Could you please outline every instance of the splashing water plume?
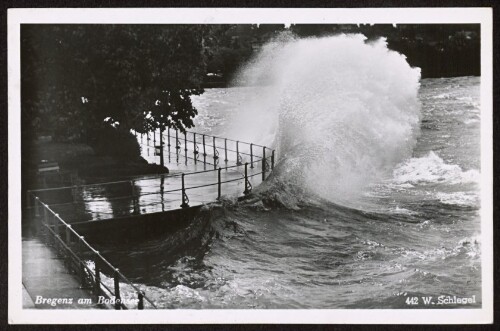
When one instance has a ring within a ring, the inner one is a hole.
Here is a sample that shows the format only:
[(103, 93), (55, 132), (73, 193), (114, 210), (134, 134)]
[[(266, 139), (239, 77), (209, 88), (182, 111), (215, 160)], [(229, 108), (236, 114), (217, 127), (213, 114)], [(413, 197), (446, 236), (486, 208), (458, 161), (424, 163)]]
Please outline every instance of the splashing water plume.
[(233, 135), (249, 141), (276, 146), (279, 160), (275, 180), (292, 183), (337, 203), (345, 203), (359, 196), (365, 187), (391, 171), (395, 165), (410, 156), (419, 133), (420, 107), (417, 95), (419, 86), (420, 70), (409, 66), (404, 56), (388, 49), (384, 39), (368, 43), (365, 36), (357, 34), (320, 38), (300, 39), (284, 35), (265, 45), (256, 57), (243, 68), (236, 79), (236, 83), (259, 87), (251, 102), (242, 106), (234, 117), (232, 125)]

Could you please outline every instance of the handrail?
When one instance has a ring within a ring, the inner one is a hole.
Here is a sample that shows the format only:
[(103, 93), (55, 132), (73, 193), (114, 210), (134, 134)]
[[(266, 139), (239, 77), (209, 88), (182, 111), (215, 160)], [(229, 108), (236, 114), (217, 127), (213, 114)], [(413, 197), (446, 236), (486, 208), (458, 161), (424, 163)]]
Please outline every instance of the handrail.
[[(257, 163), (262, 160), (263, 156), (254, 155), (243, 152), (238, 152), (228, 148), (225, 150), (232, 152), (237, 153), (241, 155), (246, 155), (255, 158), (259, 160), (251, 161), (250, 164)], [(187, 158), (187, 159), (199, 161), (204, 163), (205, 164), (211, 165), (213, 166), (214, 164), (206, 161), (202, 161), (187, 155), (188, 154), (186, 154), (182, 152), (178, 151), (175, 153), (177, 157)], [(199, 173), (206, 172), (212, 172), (217, 170), (215, 169), (209, 169), (207, 170), (200, 171), (194, 172), (188, 172), (184, 173), (186, 176)], [(222, 169), (228, 169), (237, 167), (241, 166), (241, 164), (237, 164), (233, 166), (227, 166)], [(153, 146), (139, 142), (140, 145), (146, 146), (149, 148), (153, 148)], [(206, 156), (214, 157), (213, 156), (213, 154), (206, 154)], [(213, 145), (207, 145), (205, 146), (212, 147), (214, 146)], [(182, 174), (176, 174), (176, 176), (180, 176)]]
[[(56, 206), (72, 205), (78, 202), (86, 203), (100, 201), (116, 201), (128, 199), (138, 200), (142, 197), (163, 194), (170, 194), (178, 192), (182, 192), (184, 195), (186, 191), (188, 191), (204, 187), (219, 185), (219, 188), (223, 184), (239, 181), (245, 179), (245, 175), (241, 174), (236, 178), (223, 180), (225, 181), (220, 180), (205, 184), (193, 186), (187, 186), (166, 190), (157, 191), (128, 195), (115, 196), (99, 199), (88, 199), (82, 198), (77, 201), (75, 199), (71, 202), (56, 204), (51, 204), (51, 206), (58, 207)], [(225, 170), (242, 167), (244, 166), (231, 166), (223, 168), (219, 167), (217, 170), (209, 170), (187, 173), (185, 174), (186, 176), (191, 175), (207, 173), (220, 170)], [(265, 177), (267, 171), (261, 171), (259, 172), (247, 175), (246, 179), (254, 177), (261, 174)], [(96, 215), (107, 214), (112, 215), (115, 213), (108, 213), (101, 211), (97, 211), (90, 214), (98, 214)], [(141, 205), (144, 207), (164, 202), (163, 196), (160, 202), (151, 203), (147, 205)], [(28, 191), (28, 195), (32, 195), (35, 197), (34, 193), (41, 190)], [(263, 160), (271, 159), (271, 172), (273, 168), (272, 156), (271, 156)], [(27, 208), (30, 208), (30, 198), (28, 198)], [(176, 199), (170, 199), (166, 201), (172, 202), (177, 200)], [(253, 163), (265, 162), (263, 161), (254, 161)], [(68, 188), (77, 188), (75, 185)], [(251, 163), (246, 163), (247, 165), (251, 165)]]
[[(193, 171), (195, 172), (178, 173), (170, 175), (158, 175), (154, 177), (139, 178), (134, 180), (126, 180), (110, 182), (90, 184), (78, 185), (67, 186), (50, 188), (42, 189), (37, 189), (27, 190), (28, 195), (29, 194), (37, 192), (47, 192), (68, 189), (75, 189), (93, 187), (101, 187), (104, 185), (122, 184), (137, 181), (158, 179), (165, 178), (169, 178), (180, 177), (184, 174), (186, 176), (190, 176), (198, 174), (207, 173), (217, 171), (217, 169), (206, 169), (208, 170)], [(235, 165), (231, 166), (222, 167), (221, 169), (225, 170), (237, 168), (241, 167), (243, 165)], [(181, 189), (174, 189), (176, 190), (164, 191), (164, 193), (179, 191)], [(255, 164), (263, 161), (259, 160), (257, 161), (249, 162), (249, 164)], [(93, 200), (96, 201), (96, 199)]]
[[(182, 191), (182, 188), (166, 190), (143, 193), (136, 195), (126, 195), (120, 196), (110, 197), (99, 199), (95, 198), (91, 200), (81, 199), (78, 201), (83, 202), (108, 201), (123, 200), (123, 199), (138, 198), (145, 196), (160, 194), (165, 194)], [(184, 190), (188, 190), (192, 189), (217, 185), (220, 182), (215, 182), (213, 183), (205, 184), (193, 187), (185, 187)], [(218, 170), (212, 170), (208, 170), (186, 173), (185, 172), (185, 176), (213, 172)], [(244, 179), (244, 175), (243, 177), (229, 180), (220, 181), (221, 184), (227, 183), (239, 180)], [(231, 166), (219, 169), (224, 170), (241, 167), (243, 166)], [(58, 204), (50, 204), (53, 205), (67, 205), (74, 204), (75, 201), (66, 203)], [(249, 177), (253, 177), (257, 175), (262, 174), (262, 172), (258, 172), (247, 176)], [(72, 186), (60, 188), (62, 189), (77, 188), (82, 186)], [(46, 190), (28, 190), (29, 193), (44, 191)], [(55, 190), (53, 189), (47, 189), (48, 191)], [(258, 163), (256, 160), (252, 163)], [(250, 161), (248, 164), (251, 165)]]
[[(74, 251), (65, 243), (64, 242), (58, 234), (46, 224), (44, 224), (45, 228), (50, 232), (63, 248), (64, 248), (73, 256), (73, 260), (76, 262), (85, 270), (90, 274), (94, 276), (95, 280), (95, 273), (93, 273), (91, 269), (82, 261), (80, 259)], [(101, 281), (99, 281), (100, 285), (104, 287), (108, 293), (112, 295), (113, 296), (115, 296), (115, 293), (111, 290)], [(119, 304), (121, 309), (128, 309), (128, 307), (122, 303)], [(110, 297), (106, 295), (106, 297), (108, 297), (109, 298)]]
[[(224, 148), (226, 150), (229, 152), (243, 154), (241, 155), (251, 156), (251, 154), (245, 152), (241, 152), (228, 148)], [(148, 143), (142, 143), (141, 141), (140, 145), (142, 145), (146, 146), (150, 148), (154, 148), (156, 146), (152, 146)], [(214, 145), (206, 144), (204, 145), (207, 147), (214, 147)], [(262, 159), (262, 156), (257, 155), (253, 155), (253, 157), (260, 158)], [(253, 146), (261, 147), (265, 147), (264, 146), (253, 144)], [(221, 148), (221, 150), (224, 147), (219, 146), (215, 146), (217, 148)], [(187, 140), (185, 141), (195, 143), (194, 141)], [(208, 157), (208, 155), (212, 156), (214, 154), (207, 154)], [(172, 136), (170, 136), (173, 138), (176, 138)], [(190, 157), (188, 157), (191, 159), (194, 159)], [(180, 151), (179, 154), (182, 154)], [(243, 144), (247, 144), (249, 143), (245, 143)], [(239, 142), (242, 143), (244, 142)]]
[[(108, 182), (66, 186), (50, 188), (28, 190), (28, 192), (38, 192), (53, 191), (67, 189), (98, 187), (105, 185), (121, 184), (129, 182), (135, 179), (126, 179), (124, 180), (114, 181)], [(163, 174), (148, 176), (136, 176), (137, 180), (143, 180), (163, 178), (167, 178), (180, 177), (183, 173), (176, 173), (172, 174)], [(250, 162), (251, 165), (260, 162), (264, 157), (256, 154), (254, 155), (247, 153), (243, 152), (239, 152), (228, 148), (226, 150), (237, 154), (249, 156), (260, 159), (261, 160), (254, 160)], [(238, 141), (230, 139), (226, 140), (230, 141), (265, 148), (270, 150), (274, 153), (274, 149), (271, 149), (265, 146)], [(210, 172), (217, 171), (217, 169), (210, 169), (201, 171), (189, 172), (184, 173), (187, 176), (201, 173), (206, 172)], [(242, 165), (238, 165), (224, 167), (223, 169), (235, 168)], [(215, 136), (209, 135), (204, 135), (212, 138), (221, 139), (226, 139)], [(214, 147), (214, 145), (206, 144), (204, 146)], [(155, 146), (150, 146), (149, 144), (145, 144), (152, 149)], [(185, 131), (194, 134), (200, 134), (190, 131)], [(193, 159), (193, 158), (188, 156), (185, 153), (184, 156)], [(169, 137), (175, 138), (175, 136), (171, 136)], [(141, 145), (146, 145), (140, 142)], [(182, 152), (178, 154), (183, 155)], [(216, 147), (222, 148), (219, 146), (215, 146)], [(162, 134), (165, 136), (165, 133)]]
[[(185, 130), (186, 134), (198, 135), (208, 137), (225, 141), (229, 141), (234, 143), (247, 145), (249, 146), (251, 145), (257, 147), (269, 149), (275, 151), (267, 146), (236, 140), (227, 138), (223, 138), (218, 136), (190, 131)], [(176, 139), (179, 142), (185, 142), (196, 143), (196, 141), (187, 139), (182, 139), (178, 137), (179, 130), (175, 130), (177, 135), (170, 135), (168, 130), (167, 133), (161, 132), (159, 133), (164, 137)], [(229, 149), (226, 147), (225, 149), (232, 152), (250, 156), (250, 154)], [(203, 144), (208, 147), (216, 147), (223, 148), (220, 146), (212, 145), (208, 143)], [(156, 135), (156, 131), (153, 131), (153, 134)], [(255, 156), (263, 158), (262, 156), (254, 155)], [(146, 139), (147, 142), (152, 139)], [(150, 146), (148, 142), (147, 146)], [(143, 140), (141, 137), (141, 141)], [(136, 133), (138, 132), (133, 131)]]
[[(44, 208), (43, 224), (49, 231), (53, 235), (55, 239), (59, 240), (62, 247), (69, 251), (74, 258), (78, 259), (79, 264), (85, 268), (94, 278), (94, 282), (97, 282), (99, 272), (97, 265), (94, 272), (86, 266), (84, 261), (67, 245), (71, 240), (71, 234), (78, 239), (78, 242), (89, 250), (94, 256), (94, 263), (102, 263), (114, 272), (114, 276), (115, 282), (122, 280), (134, 289), (138, 294), (139, 305), (142, 300), (146, 300), (153, 308), (157, 308), (153, 301), (150, 299), (136, 286), (116, 268), (108, 261), (95, 249), (77, 232), (54, 211), (50, 207), (49, 205), (42, 202), (39, 197), (33, 195), (35, 198), (35, 211), (38, 215), (37, 203)], [(58, 235), (59, 230), (54, 230), (51, 228), (58, 228), (61, 226), (65, 227), (66, 235), (66, 242), (62, 241), (59, 234)], [(101, 283), (95, 286), (104, 286), (109, 293), (119, 299), (120, 295), (115, 291), (120, 289), (119, 288), (112, 292), (102, 281), (98, 281)], [(52, 215), (53, 220), (57, 220), (60, 224), (49, 224), (49, 213)], [(127, 307), (120, 301), (120, 308)], [(97, 295), (100, 293), (97, 290)]]
[[(50, 204), (51, 211), (56, 212), (51, 208), (56, 207), (71, 206), (78, 202), (85, 203), (99, 201), (116, 201), (128, 199), (134, 201), (134, 210), (132, 213), (129, 208), (125, 206), (122, 210), (116, 210), (116, 207), (112, 212), (100, 211), (87, 211), (89, 215), (93, 215), (92, 220), (97, 215), (99, 220), (103, 220), (113, 218), (113, 215), (121, 215), (125, 212), (131, 213), (129, 215), (134, 215), (138, 213), (139, 208), (162, 205), (165, 203), (172, 203), (176, 201), (181, 201), (180, 197), (176, 198), (171, 195), (177, 192), (184, 194), (187, 192), (201, 188), (218, 185), (218, 200), (221, 195), (221, 186), (224, 184), (245, 180), (245, 184), (250, 178), (267, 173), (261, 171), (251, 174), (247, 174), (246, 180), (242, 173), (237, 178), (222, 180), (218, 178), (218, 181), (201, 185), (189, 186), (185, 185), (184, 187), (168, 190), (163, 190), (144, 193), (136, 195), (128, 195), (111, 197), (100, 199), (95, 199), (91, 200), (83, 199), (67, 203), (60, 203)], [(146, 196), (151, 196), (153, 195), (161, 195), (161, 197), (157, 200), (139, 203), (139, 198)], [(164, 195), (169, 195), (170, 198), (165, 199)], [(244, 194), (248, 194), (247, 189), (245, 189)], [(33, 209), (34, 208), (27, 206), (28, 210)], [(224, 168), (219, 168), (221, 172)], [(45, 204), (49, 207), (49, 202)], [(35, 196), (32, 192), (31, 196)]]
[[(189, 207), (189, 199), (186, 192), (205, 187), (218, 185), (217, 200), (221, 198), (221, 190), (222, 184), (230, 183), (243, 180), (245, 189), (242, 193), (246, 195), (253, 189), (249, 179), (255, 176), (262, 175), (262, 181), (266, 180), (266, 175), (274, 169), (274, 150), (264, 146), (227, 139), (236, 143), (237, 165), (219, 167), (215, 164), (213, 169), (171, 174), (165, 174), (147, 177), (117, 181), (43, 189), (28, 190), (26, 209), (31, 210), (31, 199), (34, 198), (34, 214), (39, 217), (40, 205), (44, 214), (42, 223), (57, 244), (70, 255), (82, 273), (82, 280), (87, 273), (93, 281), (97, 295), (104, 290), (110, 295), (115, 297), (119, 302), (115, 304), (115, 309), (128, 309), (121, 301), (119, 284), (120, 280), (126, 283), (137, 292), (139, 301), (138, 308), (143, 309), (145, 299), (152, 307), (156, 308), (155, 304), (137, 287), (95, 249), (65, 221), (53, 210), (51, 206), (65, 205), (77, 203), (73, 194), (73, 203), (54, 204), (50, 205), (42, 201), (38, 194), (57, 190), (93, 187), (123, 183), (132, 183), (132, 195), (113, 197), (102, 199), (107, 201), (134, 198), (134, 213), (136, 213), (136, 203), (140, 197), (154, 195), (181, 192), (180, 198), (167, 201), (182, 201), (181, 208)], [(168, 178), (182, 178), (180, 188), (135, 194), (134, 181)], [(215, 172), (219, 172), (217, 181), (191, 186), (186, 186), (184, 177)], [(95, 265), (93, 272), (79, 255), (70, 247), (71, 237), (75, 237), (80, 245), (92, 254)], [(102, 265), (112, 271), (115, 285), (114, 291), (101, 281), (100, 274)], [(221, 170), (240, 169), (244, 167), (244, 175), (238, 171), (238, 176), (222, 181), (221, 176)], [(238, 143), (250, 145), (250, 154), (238, 151)], [(214, 139), (214, 144), (208, 147), (214, 147), (214, 164), (218, 157), (217, 147), (215, 143), (215, 139), (223, 139), (215, 136), (205, 135)], [(255, 164), (261, 164), (261, 171), (248, 174), (248, 167), (254, 168)], [(59, 234), (60, 226), (66, 229), (66, 240), (62, 239)], [(262, 156), (253, 153), (253, 146), (262, 147)], [(242, 155), (250, 155), (250, 161), (243, 164)], [(176, 137), (175, 145), (178, 153), (181, 148)], [(96, 199), (88, 200), (83, 198), (78, 200), (82, 202), (96, 201)], [(272, 151), (271, 156), (266, 156), (266, 149)], [(227, 146), (225, 142), (226, 160), (227, 164)], [(94, 214), (103, 214), (103, 212), (90, 212)], [(54, 224), (48, 224), (51, 217)], [(202, 151), (206, 152), (206, 143)], [(188, 153), (187, 144), (184, 152)], [(162, 195), (161, 203), (165, 202)]]
[[(268, 148), (268, 147), (261, 145), (236, 140), (228, 138), (224, 138), (219, 136), (215, 136), (213, 135), (195, 132), (186, 130), (186, 133), (189, 133), (199, 135), (203, 135), (206, 137), (221, 139), (233, 142), (237, 142), (248, 145), (253, 144), (251, 145), (259, 147), (264, 148), (262, 147)], [(175, 138), (175, 136), (171, 136), (169, 137)], [(162, 134), (165, 136), (165, 133)]]
[[(251, 156), (251, 154), (245, 152), (241, 152), (228, 148), (223, 148), (226, 150), (233, 153), (237, 153), (249, 156)], [(267, 147), (255, 144), (247, 143), (243, 142), (233, 141), (243, 144), (251, 145), (259, 147), (262, 147), (269, 148)], [(206, 147), (212, 147), (221, 148), (222, 150), (223, 147), (206, 143), (205, 144)], [(145, 144), (141, 142), (140, 144), (143, 145), (153, 148), (155, 146), (151, 146), (147, 141)], [(186, 139), (187, 140), (181, 140), (183, 141), (192, 143), (196, 143), (196, 141), (194, 141)], [(258, 155), (254, 155), (252, 156), (261, 158), (263, 157)], [(168, 135), (163, 134), (163, 136), (168, 137)], [(175, 138), (174, 136), (170, 136), (171, 138)], [(207, 156), (209, 155), (213, 155), (211, 154), (207, 154)], [(222, 138), (217, 138), (220, 139), (224, 139)]]

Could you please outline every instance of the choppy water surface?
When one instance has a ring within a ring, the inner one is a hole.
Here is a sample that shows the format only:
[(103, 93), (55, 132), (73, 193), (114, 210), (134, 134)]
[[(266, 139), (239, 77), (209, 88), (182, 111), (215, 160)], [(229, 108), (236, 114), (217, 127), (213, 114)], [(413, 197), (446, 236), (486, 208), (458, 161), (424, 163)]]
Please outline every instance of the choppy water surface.
[[(272, 175), (245, 201), (228, 201), (204, 209), (188, 228), (175, 234), (161, 234), (136, 244), (99, 248), (105, 255), (134, 281), (147, 287), (147, 294), (164, 308), (450, 308), (463, 305), (437, 305), (439, 296), (475, 298), (467, 307), (479, 307), (481, 303), (480, 226), (479, 212), (480, 142), (479, 77), (419, 80), (419, 70), (409, 66), (400, 54), (389, 51), (384, 42), (366, 43), (362, 35), (301, 40), (285, 37), (268, 45), (243, 69), (238, 79), (251, 86), (209, 90), (193, 100), (200, 113), (196, 120), (197, 131), (260, 144), (276, 148), (278, 161)], [(423, 296), (433, 298), (435, 304), (423, 305)]]
[[(479, 77), (462, 77), (456, 78), (422, 80), (419, 95), (422, 106), (421, 131), (412, 155), (394, 167), (390, 174), (367, 187), (362, 193), (356, 207), (346, 207), (275, 181), (260, 190), (255, 199), (245, 202), (228, 201), (204, 211), (194, 226), (201, 227), (200, 236), (172, 252), (167, 234), (131, 247), (107, 247), (102, 251), (127, 275), (137, 283), (146, 285), (148, 295), (164, 308), (405, 308), (407, 297), (444, 295), (476, 298), (476, 303), (466, 307), (478, 307), (481, 303), (479, 188), (480, 151), (479, 146)], [(253, 88), (209, 89), (197, 102), (200, 112), (197, 122), (212, 132), (224, 134), (234, 105)], [(455, 305), (431, 307), (451, 308)]]

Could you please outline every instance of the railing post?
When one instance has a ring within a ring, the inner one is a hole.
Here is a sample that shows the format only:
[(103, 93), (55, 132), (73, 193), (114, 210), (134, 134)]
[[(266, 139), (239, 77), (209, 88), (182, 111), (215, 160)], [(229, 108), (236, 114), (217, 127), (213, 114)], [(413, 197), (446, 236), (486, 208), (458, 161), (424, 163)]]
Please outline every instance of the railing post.
[(236, 141), (236, 153), (237, 165), (239, 161), (239, 141)]
[(203, 133), (202, 138), (203, 150), (204, 164), (206, 164), (206, 155), (207, 157), (206, 151), (205, 136)]
[(116, 310), (120, 310), (121, 306), (121, 299), (119, 281), (119, 269), (115, 269), (114, 272), (114, 284), (115, 302), (115, 308)]
[(79, 236), (78, 250), (81, 256), (82, 255), (84, 254), (84, 243), (83, 243), (85, 239), (85, 237), (83, 236)]
[(184, 132), (184, 154), (185, 152), (187, 157), (187, 132), (188, 131)]
[(94, 291), (96, 296), (96, 300), (99, 300), (100, 290), (101, 289), (100, 285), (101, 279), (100, 270), (100, 266), (99, 257), (100, 259), (98, 252), (95, 252), (94, 256), (95, 274), (95, 278)]
[(254, 167), (253, 162), (253, 143), (251, 143), (250, 146), (250, 166), (253, 170)]
[(221, 196), (221, 172), (222, 168), (220, 166), (218, 169), (218, 198), (216, 199), (220, 200)]
[(163, 167), (164, 167), (164, 150), (163, 135), (164, 127), (162, 126), (160, 126), (160, 133), (159, 137), (160, 141), (160, 166)]
[(185, 163), (187, 166), (188, 159), (187, 150), (188, 152), (187, 139), (187, 131), (185, 131), (184, 134), (184, 149)]
[(35, 200), (35, 217), (39, 217), (40, 215), (39, 206), (40, 208), (40, 202), (39, 197), (36, 197)]
[(53, 227), (55, 223), (53, 219), (53, 214), (49, 212), (48, 207), (48, 205), (42, 202), (41, 201), (41, 205), (43, 209), (43, 219), (44, 219), (46, 224), (54, 231)]
[(171, 142), (170, 144), (170, 127), (168, 127), (167, 130), (168, 141), (168, 145), (167, 145), (170, 153)]
[(188, 202), (187, 196), (185, 192), (185, 178), (184, 180), (185, 174), (183, 173), (181, 177), (182, 183), (182, 201), (181, 208), (184, 208), (189, 207)]
[(85, 262), (84, 262), (80, 260), (79, 263), (80, 282), (80, 288), (86, 288), (88, 287), (88, 283), (85, 268)]
[(38, 226), (40, 227), (43, 238), (47, 239), (45, 235), (47, 234), (47, 228), (43, 225), (45, 224), (45, 220), (41, 217), (40, 216), (40, 212), (39, 210), (40, 206), (40, 202), (38, 198), (38, 197), (35, 196), (33, 208), (34, 208), (33, 214)]
[(175, 131), (176, 145), (176, 149), (178, 153), (180, 149), (181, 148), (180, 146), (180, 142), (178, 138), (178, 129), (176, 129)]
[(272, 150), (271, 159), (271, 171), (274, 170), (275, 154), (275, 150)]
[(237, 159), (236, 163), (237, 165), (241, 165), (240, 159), (239, 148), (239, 141), (236, 141), (236, 159)]
[(54, 213), (49, 211), (48, 204), (45, 204), (45, 209), (47, 210), (47, 214), (48, 222), (54, 227), (54, 231), (57, 235), (57, 232), (55, 228), (56, 224), (57, 224)]
[(49, 212), (46, 204), (43, 204), (44, 208), (44, 210), (46, 213), (46, 220), (49, 227), (54, 233), (53, 237), (52, 235), (53, 243), (55, 243), (55, 236), (57, 233), (56, 234), (54, 215)]
[(216, 169), (217, 161), (218, 157), (217, 155), (216, 142), (216, 138), (214, 135), (213, 140), (213, 153), (214, 165), (214, 169)]
[(43, 217), (45, 224), (51, 225), (49, 223), (49, 220), (48, 209), (47, 209), (45, 204), (41, 203), (41, 204), (43, 207)]
[(135, 193), (134, 182), (132, 179), (130, 182), (132, 194), (132, 195), (135, 199)]
[(46, 204), (43, 204), (44, 208), (44, 211), (46, 211), (47, 223), (52, 231), (51, 233), (49, 230), (50, 240), (51, 244), (56, 248), (57, 242), (57, 238), (56, 240), (57, 233), (55, 225), (54, 215), (50, 213), (49, 212)]
[(56, 229), (56, 231), (55, 231), (58, 237), (62, 237), (61, 236), (62, 223), (59, 222), (59, 214), (55, 213), (53, 217), (54, 225)]
[(198, 154), (196, 142), (196, 133), (193, 132), (193, 154), (194, 162), (196, 165), (197, 161), (197, 158)]
[(134, 205), (134, 213), (139, 213), (139, 201), (137, 193), (135, 190), (135, 183), (132, 179), (130, 182), (130, 186), (132, 190), (132, 202)]
[(144, 293), (141, 291), (139, 291), (138, 294), (138, 308), (139, 310), (143, 310), (144, 308)]
[(52, 217), (52, 221), (54, 224), (54, 231), (58, 236), (62, 234), (60, 233), (59, 229), (59, 224), (60, 226), (59, 222), (58, 217), (59, 219), (59, 214), (57, 214), (53, 212)]
[(71, 225), (67, 224), (65, 231), (65, 241), (68, 246), (71, 244)]
[(62, 238), (61, 233), (60, 227), (61, 229), (62, 224), (59, 223), (58, 219), (59, 215), (54, 213), (53, 215), (53, 219), (55, 236), (54, 240), (55, 244), (56, 254), (57, 252), (58, 256), (62, 253), (63, 253), (63, 246), (61, 242)]
[[(79, 266), (80, 270), (78, 271), (80, 272), (81, 288), (83, 288), (87, 286), (87, 280), (85, 268), (85, 262), (81, 261), (80, 260)], [(80, 256), (82, 256), (84, 253), (84, 236), (79, 236), (79, 244), (78, 242)]]
[(266, 180), (265, 179), (266, 165), (266, 149), (267, 148), (263, 147), (263, 151), (262, 166), (262, 181)]
[(227, 164), (228, 160), (227, 155), (227, 140), (225, 137), (224, 142), (225, 154), (225, 158), (224, 160)]
[(248, 181), (248, 174), (247, 170), (248, 166), (248, 163), (245, 163), (245, 189), (243, 193), (246, 195), (251, 192), (249, 191), (251, 190), (249, 190), (247, 185)]

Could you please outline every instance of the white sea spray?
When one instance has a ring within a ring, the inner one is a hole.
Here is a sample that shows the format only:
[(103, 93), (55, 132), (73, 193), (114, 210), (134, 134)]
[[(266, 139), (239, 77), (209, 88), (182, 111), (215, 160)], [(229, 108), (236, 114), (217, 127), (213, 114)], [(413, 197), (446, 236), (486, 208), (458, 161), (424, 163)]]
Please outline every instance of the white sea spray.
[(394, 166), (410, 156), (419, 133), (420, 105), (417, 95), (421, 70), (409, 66), (404, 56), (388, 49), (384, 39), (368, 43), (362, 34), (320, 38), (298, 39), (286, 35), (264, 46), (261, 52), (241, 70), (236, 81), (241, 84), (266, 87), (258, 89), (251, 102), (242, 104), (232, 122), (232, 136), (238, 136), (243, 140), (275, 146), (280, 159), (286, 163), (280, 179), (284, 181), (291, 181), (335, 202), (340, 202), (359, 196), (366, 186), (392, 170)]

